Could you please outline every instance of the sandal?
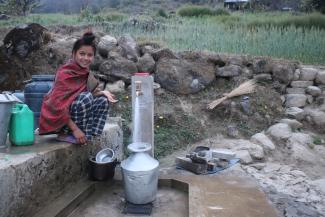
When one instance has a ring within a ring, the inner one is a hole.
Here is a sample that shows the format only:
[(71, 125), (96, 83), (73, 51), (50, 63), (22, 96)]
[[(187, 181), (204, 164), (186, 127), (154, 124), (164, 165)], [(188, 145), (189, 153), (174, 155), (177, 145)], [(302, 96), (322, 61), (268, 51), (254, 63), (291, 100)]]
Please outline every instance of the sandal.
[(58, 141), (63, 142), (67, 142), (73, 144), (79, 144), (79, 143), (76, 138), (72, 135), (66, 134), (58, 134), (57, 138), (55, 139)]

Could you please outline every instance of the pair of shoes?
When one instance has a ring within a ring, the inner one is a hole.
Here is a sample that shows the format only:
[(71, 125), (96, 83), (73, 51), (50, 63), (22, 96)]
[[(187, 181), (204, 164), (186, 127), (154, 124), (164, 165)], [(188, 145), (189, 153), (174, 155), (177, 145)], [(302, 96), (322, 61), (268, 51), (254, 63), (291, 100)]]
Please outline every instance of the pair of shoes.
[(79, 143), (75, 137), (73, 135), (69, 134), (58, 134), (58, 135), (56, 139), (57, 141), (66, 142), (74, 144), (79, 144)]

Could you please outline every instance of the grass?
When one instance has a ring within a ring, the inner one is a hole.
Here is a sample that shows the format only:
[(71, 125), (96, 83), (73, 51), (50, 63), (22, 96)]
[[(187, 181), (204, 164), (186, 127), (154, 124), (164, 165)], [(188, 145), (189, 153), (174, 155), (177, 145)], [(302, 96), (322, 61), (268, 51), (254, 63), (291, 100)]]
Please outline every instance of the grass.
[(194, 118), (184, 114), (179, 114), (179, 116), (173, 116), (169, 115), (169, 116), (156, 115), (154, 120), (155, 126), (154, 132), (155, 138), (155, 157), (159, 158), (165, 156), (182, 147), (188, 144), (192, 144), (192, 143), (203, 139), (204, 133), (202, 129), (200, 129), (200, 124)]
[(45, 15), (41, 14), (35, 14), (27, 17), (13, 18), (7, 21), (0, 21), (0, 27), (9, 26), (13, 26), (21, 23), (36, 22), (42, 25), (64, 24), (68, 25), (85, 24), (90, 24), (97, 25), (103, 28), (103, 31), (117, 37), (123, 34), (129, 34), (136, 39), (160, 41), (168, 47), (176, 51), (183, 50), (207, 50), (222, 53), (246, 54), (258, 56), (267, 56), (301, 61), (306, 64), (316, 64), (325, 65), (325, 15), (317, 14), (305, 14), (297, 16), (287, 13), (234, 13), (230, 16), (223, 15), (219, 16), (187, 18), (175, 17), (168, 19), (162, 19), (158, 17), (150, 18), (143, 18), (139, 20), (139, 24), (133, 25), (127, 20), (125, 15), (111, 12), (95, 14), (84, 12), (84, 14), (78, 15), (49, 14)]
[(162, 41), (170, 48), (177, 51), (182, 50), (207, 50), (222, 53), (247, 54), (258, 56), (268, 56), (301, 61), (306, 64), (325, 64), (325, 30), (319, 28), (313, 27), (306, 29), (301, 27), (289, 26), (279, 28), (276, 26), (249, 28), (244, 25), (229, 25), (224, 17), (220, 17), (223, 21), (217, 22), (215, 18), (208, 18), (202, 17), (200, 18), (189, 18), (178, 20), (177, 19), (169, 20), (156, 26), (156, 28), (150, 31), (146, 31), (136, 26), (114, 25), (104, 26), (104, 31), (116, 36), (128, 33), (135, 38), (155, 39), (157, 41)]
[(199, 6), (191, 5), (187, 5), (182, 7), (177, 12), (179, 16), (186, 17), (194, 17), (209, 16), (228, 15), (230, 15), (230, 13), (226, 10), (222, 8), (214, 9), (210, 8), (212, 7)]

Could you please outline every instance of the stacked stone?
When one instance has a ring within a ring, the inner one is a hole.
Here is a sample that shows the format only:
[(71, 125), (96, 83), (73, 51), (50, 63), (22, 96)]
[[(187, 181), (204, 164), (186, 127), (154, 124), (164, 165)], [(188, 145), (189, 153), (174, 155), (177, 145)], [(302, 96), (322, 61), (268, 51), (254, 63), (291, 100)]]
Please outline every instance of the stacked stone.
[(314, 125), (321, 130), (325, 125), (325, 70), (318, 69), (314, 67), (306, 67), (306, 66), (295, 71), (294, 77), (286, 91), (285, 99), (286, 113), (287, 117), (301, 121), (305, 120)]

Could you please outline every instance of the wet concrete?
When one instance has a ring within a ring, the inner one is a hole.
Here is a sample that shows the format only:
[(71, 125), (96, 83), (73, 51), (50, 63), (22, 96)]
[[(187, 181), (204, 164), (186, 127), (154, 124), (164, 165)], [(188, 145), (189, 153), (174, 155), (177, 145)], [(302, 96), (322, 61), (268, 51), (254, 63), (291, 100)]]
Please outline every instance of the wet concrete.
[(189, 216), (194, 217), (228, 217), (232, 216), (249, 217), (274, 217), (278, 216), (275, 209), (266, 198), (265, 194), (257, 187), (256, 183), (249, 179), (245, 179), (241, 177), (219, 175), (209, 176), (191, 176), (172, 177), (175, 179), (189, 184)]
[[(156, 200), (154, 202), (153, 212), (151, 216), (157, 217), (163, 216), (182, 217), (180, 216), (201, 217), (238, 217), (278, 217), (277, 213), (275, 209), (266, 198), (265, 194), (261, 191), (253, 180), (248, 178), (221, 174), (215, 175), (198, 176), (191, 174), (174, 175), (168, 176), (164, 175), (159, 178), (159, 188)], [(100, 217), (109, 216), (113, 217), (128, 216), (140, 216), (138, 215), (126, 215), (122, 213), (125, 201), (121, 177), (118, 169), (114, 181), (92, 183), (96, 186), (94, 191), (78, 205), (70, 215), (61, 215), (59, 216), (80, 217)], [(45, 211), (48, 217), (57, 216)], [(72, 210), (71, 205), (68, 209)], [(81, 200), (76, 197), (76, 200)]]
[[(76, 209), (69, 217), (105, 217), (103, 216), (119, 217), (124, 216), (123, 211), (125, 204), (124, 194), (123, 187), (121, 183), (116, 183), (108, 182), (110, 183), (98, 184), (96, 187), (96, 189), (93, 194), (80, 204)], [(157, 193), (156, 199), (153, 203), (153, 207), (151, 217), (184, 217), (188, 216), (188, 197), (187, 192), (182, 191), (176, 188), (172, 188), (167, 186), (160, 186)], [(139, 215), (126, 214), (127, 216), (134, 217), (139, 216)]]

